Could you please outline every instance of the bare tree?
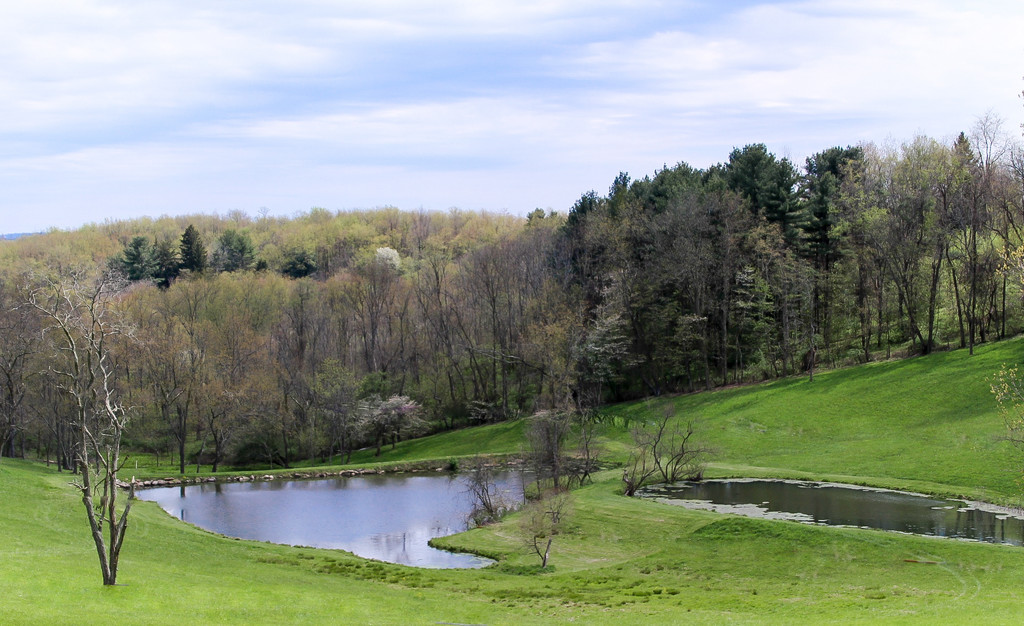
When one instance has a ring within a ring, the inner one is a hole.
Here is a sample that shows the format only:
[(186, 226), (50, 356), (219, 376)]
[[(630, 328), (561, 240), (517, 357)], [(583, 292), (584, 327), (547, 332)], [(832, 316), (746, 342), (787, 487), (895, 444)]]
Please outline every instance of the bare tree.
[(664, 482), (669, 483), (677, 482), (681, 480), (700, 480), (703, 475), (708, 448), (695, 442), (695, 427), (694, 422), (688, 421), (685, 426), (677, 425), (668, 433), (668, 438), (659, 447), (659, 454), (655, 459)]
[(571, 493), (565, 490), (553, 489), (525, 506), (520, 517), (520, 529), (523, 542), (530, 551), (536, 553), (541, 560), (541, 569), (546, 568), (555, 536), (561, 532), (572, 509), (572, 498)]
[(34, 374), (33, 361), (39, 350), (38, 322), (28, 307), (20, 306), (19, 298), (5, 281), (0, 278), (0, 456), (15, 456), (15, 438), (26, 426), (28, 411), (25, 400)]
[(670, 404), (665, 407), (659, 419), (651, 426), (644, 425), (632, 428), (632, 435), (636, 448), (632, 453), (623, 474), (626, 495), (632, 495), (654, 476), (659, 475), (663, 483), (671, 483), (683, 480), (698, 480), (702, 477), (709, 449), (695, 441), (695, 423), (689, 420), (684, 427), (677, 423), (672, 425), (672, 419), (675, 415), (675, 406)]
[(558, 490), (562, 486), (562, 478), (567, 475), (568, 460), (564, 450), (572, 428), (572, 414), (565, 411), (539, 411), (529, 418), (526, 430), (526, 442), (528, 446), (528, 457), (534, 469), (538, 483), (550, 479), (553, 487)]
[[(120, 321), (112, 301), (122, 286), (106, 276), (92, 278), (80, 272), (60, 270), (55, 275), (44, 277), (29, 295), (29, 304), (42, 314), (53, 350), (49, 370), (57, 387), (70, 401), (75, 410), (70, 420), (75, 439), (75, 468), (81, 480), (74, 484), (81, 493), (99, 560), (104, 585), (115, 585), (119, 558), (134, 493), (134, 479), (126, 502), (118, 515), (118, 473), (124, 462), (120, 454), (121, 439), (131, 411), (122, 403), (118, 386), (118, 369), (113, 348), (116, 341), (130, 337), (129, 329)], [(103, 537), (106, 529), (110, 538)]]
[(650, 448), (638, 445), (631, 453), (628, 461), (623, 471), (624, 492), (625, 496), (632, 496), (653, 476), (657, 473), (658, 467), (653, 458), (653, 454)]
[(600, 424), (596, 411), (588, 410), (576, 413), (577, 441), (577, 452), (575, 462), (570, 469), (570, 477), (581, 486), (592, 479), (592, 474), (599, 469), (599, 458), (603, 450), (598, 438)]
[(470, 514), (471, 521), (478, 526), (496, 521), (513, 508), (511, 504), (505, 500), (497, 484), (493, 467), (485, 458), (477, 456), (467, 463), (465, 475), (468, 480), (467, 490), (474, 503), (474, 509)]

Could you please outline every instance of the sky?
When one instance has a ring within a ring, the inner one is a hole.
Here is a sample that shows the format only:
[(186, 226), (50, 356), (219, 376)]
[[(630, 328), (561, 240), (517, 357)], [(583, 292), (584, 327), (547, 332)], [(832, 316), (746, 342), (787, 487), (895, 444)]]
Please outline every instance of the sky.
[(240, 212), (289, 216), (320, 206), (333, 211), (393, 206), (406, 210), (483, 210), (522, 215), (538, 207), (565, 212), (588, 189), (604, 194), (620, 170), (639, 178), (683, 161), (698, 168), (727, 161), (731, 149), (758, 142), (801, 166), (806, 156), (836, 145), (909, 141), (918, 133), (947, 140), (988, 114), (1000, 118), (1008, 135), (1019, 139), (1024, 118), (1024, 2), (822, 0), (786, 2), (695, 0), (376, 0), (372, 3), (331, 0), (31, 0), (0, 7), (0, 233), (32, 232), (144, 216)]

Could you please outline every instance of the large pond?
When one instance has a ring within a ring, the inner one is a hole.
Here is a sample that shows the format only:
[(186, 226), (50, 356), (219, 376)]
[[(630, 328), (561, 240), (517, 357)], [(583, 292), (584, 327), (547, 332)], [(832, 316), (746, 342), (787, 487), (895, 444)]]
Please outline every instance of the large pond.
[(870, 489), (832, 483), (748, 479), (722, 481), (716, 480), (649, 487), (637, 493), (643, 497), (687, 507), (771, 519), (784, 519), (810, 523), (870, 528), (909, 533), (1018, 545), (1024, 545), (1024, 519), (1007, 509), (957, 500), (939, 499), (912, 493)]
[[(455, 475), (410, 475), (391, 474), (326, 479), (231, 483), (212, 483), (188, 486), (145, 489), (137, 492), (138, 498), (155, 502), (172, 515), (202, 528), (229, 536), (285, 544), (348, 550), (363, 557), (428, 568), (464, 568), (483, 567), (491, 561), (474, 555), (450, 553), (428, 546), (430, 539), (467, 530), (474, 501), (468, 492), (466, 478)], [(507, 499), (520, 499), (522, 491), (518, 477), (512, 473), (497, 474), (497, 485)]]

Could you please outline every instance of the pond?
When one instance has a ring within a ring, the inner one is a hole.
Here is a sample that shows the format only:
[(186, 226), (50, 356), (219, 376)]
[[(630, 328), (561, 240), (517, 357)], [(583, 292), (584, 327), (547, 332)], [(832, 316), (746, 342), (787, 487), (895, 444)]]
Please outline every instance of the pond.
[[(139, 499), (157, 502), (168, 513), (202, 528), (229, 536), (285, 544), (347, 550), (367, 558), (427, 568), (475, 568), (487, 566), (492, 561), (474, 555), (452, 553), (429, 547), (428, 540), (466, 530), (474, 502), (467, 490), (467, 478), (456, 475), (388, 474), (311, 480), (286, 480), (261, 482), (217, 483), (145, 489), (136, 492)], [(496, 483), (506, 499), (521, 500), (522, 490), (518, 476), (510, 472), (496, 475)]]
[(809, 523), (869, 528), (918, 534), (1024, 546), (1024, 519), (1010, 510), (980, 503), (941, 499), (910, 493), (857, 487), (850, 485), (794, 481), (741, 479), (737, 480), (709, 480), (696, 483), (681, 483), (648, 487), (637, 493), (643, 497), (686, 507), (770, 519), (783, 519)]

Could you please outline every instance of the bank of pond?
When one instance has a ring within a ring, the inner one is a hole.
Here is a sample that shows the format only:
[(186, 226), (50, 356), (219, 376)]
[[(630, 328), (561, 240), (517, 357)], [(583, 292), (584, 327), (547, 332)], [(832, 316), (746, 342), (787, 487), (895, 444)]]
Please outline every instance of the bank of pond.
[[(465, 475), (439, 474), (397, 474), (339, 477), (325, 479), (215, 483), (139, 489), (138, 498), (155, 502), (172, 515), (207, 530), (229, 536), (284, 544), (346, 550), (366, 558), (427, 568), (480, 568), (492, 563), (486, 558), (437, 550), (428, 544), (431, 539), (468, 530), (475, 503)], [(918, 494), (829, 483), (782, 480), (731, 479), (646, 487), (637, 495), (668, 504), (759, 518), (874, 529), (1022, 546), (1024, 542), (1024, 517), (1009, 509)], [(496, 475), (496, 485), (506, 501), (522, 500), (523, 482), (520, 473), (507, 472)]]
[[(198, 484), (142, 489), (137, 492), (138, 498), (155, 502), (172, 515), (201, 528), (229, 536), (284, 544), (346, 550), (366, 558), (427, 568), (475, 568), (487, 566), (493, 561), (474, 555), (453, 553), (436, 549), (427, 544), (431, 539), (468, 530), (475, 503), (466, 477), (450, 473), (432, 474), (389, 474), (337, 477), (312, 480), (284, 480)], [(520, 474), (513, 472), (495, 473), (495, 486), (504, 499), (521, 502), (523, 490)]]
[(788, 480), (753, 479), (730, 479), (648, 486), (637, 493), (641, 497), (688, 508), (735, 514), (749, 517), (826, 525), (875, 529), (912, 534), (1024, 546), (1024, 519), (1022, 512), (983, 503), (931, 497), (921, 494), (835, 483)]

